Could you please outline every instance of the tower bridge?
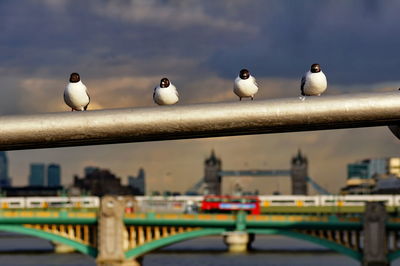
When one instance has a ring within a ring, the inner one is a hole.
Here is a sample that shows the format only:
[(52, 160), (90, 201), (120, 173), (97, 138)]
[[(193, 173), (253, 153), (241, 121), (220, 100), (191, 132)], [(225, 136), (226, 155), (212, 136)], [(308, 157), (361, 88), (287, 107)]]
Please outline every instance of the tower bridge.
[(308, 160), (299, 150), (296, 156), (293, 157), (291, 161), (291, 166), (290, 170), (282, 169), (268, 169), (246, 170), (222, 170), (222, 163), (221, 159), (216, 157), (214, 150), (212, 150), (210, 157), (205, 160), (204, 165), (204, 177), (199, 180), (193, 187), (189, 189), (188, 193), (197, 193), (203, 185), (208, 194), (219, 195), (221, 194), (221, 186), (223, 177), (241, 177), (245, 176), (249, 177), (290, 177), (291, 181), (292, 195), (307, 195), (308, 193), (307, 184), (310, 184), (319, 194), (326, 195), (330, 194), (328, 191), (319, 185), (312, 179), (308, 175)]
[(154, 213), (136, 213), (130, 212), (132, 198), (106, 196), (101, 199), (101, 209), (40, 210), (18, 209), (0, 210), (0, 230), (31, 235), (64, 244), (72, 247), (78, 251), (94, 258), (98, 265), (140, 265), (143, 256), (152, 251), (179, 242), (199, 237), (211, 235), (221, 235), (231, 252), (245, 251), (250, 245), (256, 235), (263, 234), (269, 235), (276, 234), (312, 242), (336, 251), (361, 262), (365, 265), (387, 265), (392, 261), (400, 257), (400, 217), (395, 213), (387, 214), (384, 205), (379, 202), (368, 202), (363, 216), (357, 215), (313, 214), (309, 215), (293, 214), (248, 215), (240, 210), (234, 214), (188, 214)]

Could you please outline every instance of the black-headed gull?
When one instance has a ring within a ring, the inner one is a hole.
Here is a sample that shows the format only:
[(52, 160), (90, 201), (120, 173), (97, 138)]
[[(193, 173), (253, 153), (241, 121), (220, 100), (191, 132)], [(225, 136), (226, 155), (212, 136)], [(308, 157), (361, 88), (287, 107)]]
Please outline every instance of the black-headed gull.
[(310, 70), (302, 77), (301, 84), (301, 95), (304, 96), (319, 96), (326, 90), (327, 86), (327, 80), (325, 74), (323, 73), (319, 64), (312, 64)]
[(162, 78), (160, 82), (160, 85), (155, 88), (153, 94), (153, 99), (156, 104), (161, 105), (172, 105), (178, 102), (179, 98), (179, 95), (177, 90), (175, 86), (166, 78)]
[(234, 93), (238, 96), (240, 101), (244, 98), (251, 98), (252, 101), (254, 99), (254, 95), (258, 92), (258, 84), (257, 84), (255, 79), (250, 73), (247, 69), (242, 69), (237, 77), (234, 82), (234, 87), (233, 89)]
[(73, 109), (70, 111), (83, 111), (87, 110), (90, 100), (90, 98), (87, 91), (87, 87), (84, 85), (80, 79), (80, 75), (77, 73), (72, 73), (70, 76), (69, 82), (64, 91), (64, 100), (67, 105)]

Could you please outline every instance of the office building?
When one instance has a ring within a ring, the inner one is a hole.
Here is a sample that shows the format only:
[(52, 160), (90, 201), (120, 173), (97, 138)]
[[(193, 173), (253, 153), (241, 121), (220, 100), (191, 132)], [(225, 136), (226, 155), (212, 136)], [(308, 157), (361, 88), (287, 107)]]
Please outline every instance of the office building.
[(0, 151), (0, 187), (7, 187), (11, 185), (10, 179), (8, 175), (8, 159), (5, 151)]
[(387, 158), (378, 158), (366, 159), (352, 163), (347, 165), (347, 178), (346, 187), (342, 189), (342, 192), (348, 194), (368, 194), (379, 191), (389, 191), (391, 186), (396, 187), (398, 183), (397, 179), (400, 179), (400, 157), (389, 157)]
[(47, 168), (47, 186), (50, 187), (57, 187), (61, 186), (61, 169), (60, 165), (56, 164), (49, 164)]
[(45, 165), (41, 163), (34, 163), (30, 165), (29, 185), (30, 186), (43, 187), (45, 184)]
[(139, 191), (139, 195), (144, 195), (146, 194), (145, 185), (145, 172), (143, 168), (140, 168), (137, 176), (136, 177), (132, 176), (129, 176), (128, 179), (128, 185), (132, 187), (137, 189)]
[[(80, 178), (77, 176), (74, 177), (74, 183), (72, 189), (77, 190), (81, 194), (100, 196), (109, 195), (138, 195), (137, 189), (130, 186), (125, 186), (121, 185), (121, 179), (106, 169), (101, 169), (97, 168), (91, 171), (82, 178)], [(85, 170), (86, 173), (86, 167)]]
[(94, 172), (95, 171), (101, 170), (97, 167), (92, 166), (88, 166), (84, 168), (84, 175), (87, 176)]

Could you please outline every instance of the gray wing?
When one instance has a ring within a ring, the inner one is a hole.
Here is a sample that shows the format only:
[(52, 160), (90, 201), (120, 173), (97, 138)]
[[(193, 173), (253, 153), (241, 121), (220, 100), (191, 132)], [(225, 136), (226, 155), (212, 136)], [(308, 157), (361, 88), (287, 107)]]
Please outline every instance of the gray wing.
[(306, 80), (306, 76), (304, 75), (301, 80), (301, 95), (304, 96), (305, 96), (304, 91), (304, 87)]
[(66, 91), (65, 89), (63, 95), (64, 101), (67, 105), (67, 100)]
[(88, 103), (85, 107), (84, 105), (84, 110), (86, 111), (90, 102), (90, 97), (88, 93), (87, 94), (87, 90), (86, 93), (89, 99)]
[(65, 104), (72, 108), (71, 106), (71, 102), (68, 93), (67, 95), (67, 91), (65, 88), (63, 95), (64, 100)]

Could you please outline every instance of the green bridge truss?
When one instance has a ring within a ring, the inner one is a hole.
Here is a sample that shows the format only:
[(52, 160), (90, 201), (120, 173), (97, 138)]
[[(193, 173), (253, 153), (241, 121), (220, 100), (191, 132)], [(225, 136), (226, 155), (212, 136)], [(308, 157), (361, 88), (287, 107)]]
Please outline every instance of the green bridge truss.
[[(310, 215), (246, 215), (242, 212), (237, 215), (213, 214), (161, 214), (151, 213), (147, 214), (126, 214), (124, 220), (127, 230), (142, 230), (143, 238), (149, 238), (145, 235), (146, 230), (154, 234), (155, 230), (173, 232), (163, 236), (160, 232), (160, 237), (138, 243), (133, 247), (125, 248), (125, 258), (137, 258), (156, 249), (187, 240), (210, 235), (219, 235), (232, 231), (242, 231), (250, 234), (281, 235), (311, 242), (339, 252), (358, 261), (362, 261), (362, 251), (329, 237), (329, 232), (361, 232), (363, 223), (359, 217), (345, 217)], [(0, 211), (0, 231), (4, 231), (29, 235), (64, 244), (72, 247), (83, 254), (96, 258), (98, 252), (95, 241), (95, 237), (84, 237), (85, 234), (96, 235), (97, 225), (96, 212), (79, 213), (62, 211), (56, 215), (46, 211), (37, 212), (31, 212), (31, 215), (21, 212), (6, 213), (5, 211)], [(390, 218), (387, 223), (387, 230), (395, 232), (400, 229), (400, 218)], [(388, 260), (392, 261), (400, 257), (400, 250), (391, 250), (387, 256)]]

